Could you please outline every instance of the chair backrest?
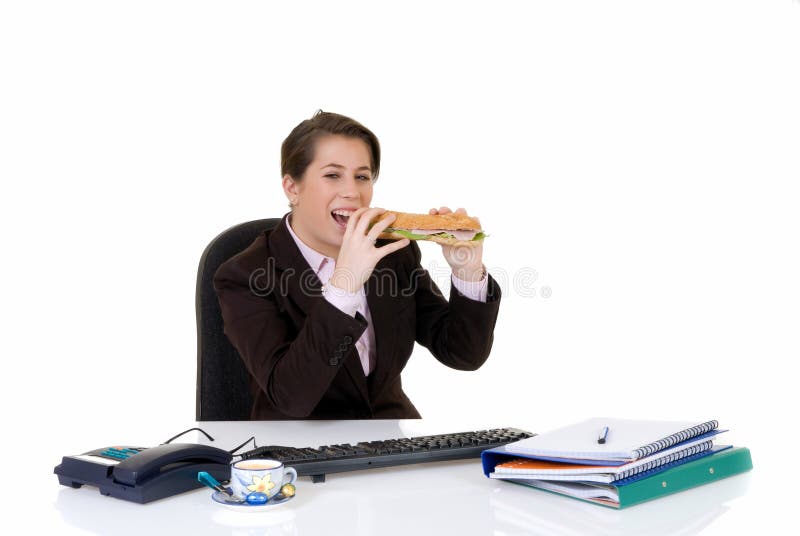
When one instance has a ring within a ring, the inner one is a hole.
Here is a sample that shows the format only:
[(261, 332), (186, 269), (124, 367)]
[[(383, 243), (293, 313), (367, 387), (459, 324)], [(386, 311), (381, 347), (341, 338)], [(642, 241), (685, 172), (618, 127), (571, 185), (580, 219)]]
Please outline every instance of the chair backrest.
[(213, 286), (213, 276), (220, 265), (249, 246), (259, 234), (272, 229), (280, 222), (279, 217), (245, 222), (227, 229), (211, 241), (202, 254), (198, 269), (196, 288), (197, 356), (196, 421), (223, 420), (249, 420), (253, 400), (250, 391), (249, 374), (237, 351), (232, 345), (223, 331), (223, 321), (217, 296)]

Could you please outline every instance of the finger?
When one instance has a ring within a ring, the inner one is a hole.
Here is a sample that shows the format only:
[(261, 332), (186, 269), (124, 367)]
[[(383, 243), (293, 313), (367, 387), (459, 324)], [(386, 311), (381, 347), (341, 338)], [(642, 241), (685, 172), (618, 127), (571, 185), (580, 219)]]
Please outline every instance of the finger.
[(359, 220), (355, 223), (354, 232), (358, 235), (366, 235), (368, 227), (372, 221), (376, 219), (376, 217), (387, 211), (382, 208), (375, 207), (367, 210), (359, 216)]
[(439, 208), (439, 214), (447, 214), (453, 212), (447, 207), (444, 206)]
[(457, 208), (455, 212), (456, 214), (460, 214), (467, 215), (467, 213), (465, 209), (463, 208)]
[(403, 239), (396, 241), (391, 242), (376, 249), (379, 255), (379, 259), (384, 257), (409, 245), (411, 241), (407, 238), (403, 238)]
[(439, 213), (438, 212), (436, 208), (432, 208), (429, 210), (429, 214), (431, 215), (435, 215)]
[(375, 223), (370, 229), (367, 235), (374, 242), (378, 237), (386, 228), (390, 226), (392, 222), (396, 220), (396, 214), (388, 214)]
[(345, 232), (345, 236), (350, 236), (353, 232), (360, 216), (370, 208), (368, 207), (361, 207), (351, 214), (346, 225)]

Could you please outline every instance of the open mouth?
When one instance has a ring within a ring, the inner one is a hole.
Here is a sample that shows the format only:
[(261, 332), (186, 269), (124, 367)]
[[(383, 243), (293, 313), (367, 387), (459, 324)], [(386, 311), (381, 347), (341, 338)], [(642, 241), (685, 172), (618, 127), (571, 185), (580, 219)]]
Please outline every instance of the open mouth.
[(350, 216), (355, 210), (336, 209), (338, 210), (331, 211), (331, 215), (336, 224), (342, 229), (345, 229)]

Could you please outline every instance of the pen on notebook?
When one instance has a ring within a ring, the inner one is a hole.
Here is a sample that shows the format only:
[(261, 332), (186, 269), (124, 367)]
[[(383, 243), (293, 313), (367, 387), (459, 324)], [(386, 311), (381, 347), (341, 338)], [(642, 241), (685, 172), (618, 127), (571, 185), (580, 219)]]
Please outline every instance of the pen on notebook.
[(608, 434), (609, 430), (608, 426), (604, 426), (606, 427), (603, 427), (599, 434), (597, 441), (598, 444), (605, 444)]

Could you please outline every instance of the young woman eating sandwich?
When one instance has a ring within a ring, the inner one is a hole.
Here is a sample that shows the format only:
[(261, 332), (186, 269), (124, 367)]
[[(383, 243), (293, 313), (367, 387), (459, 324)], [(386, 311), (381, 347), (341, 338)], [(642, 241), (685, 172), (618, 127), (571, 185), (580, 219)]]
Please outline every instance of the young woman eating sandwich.
[[(260, 420), (286, 419), (417, 418), (421, 416), (402, 389), (401, 374), (417, 341), (442, 363), (457, 370), (476, 370), (490, 354), (500, 298), (499, 286), (483, 267), (480, 225), (461, 208), (454, 213), (449, 208), (431, 209), (429, 215), (394, 214), (370, 206), (380, 164), (380, 146), (374, 134), (356, 121), (338, 114), (319, 112), (312, 118), (301, 122), (282, 143), (283, 189), (291, 208), (274, 230), (263, 233), (246, 249), (222, 265), (214, 279), (227, 335), (251, 373), (254, 402), (250, 418)], [(421, 254), (415, 239), (438, 241), (453, 273), (449, 302), (420, 265)]]

